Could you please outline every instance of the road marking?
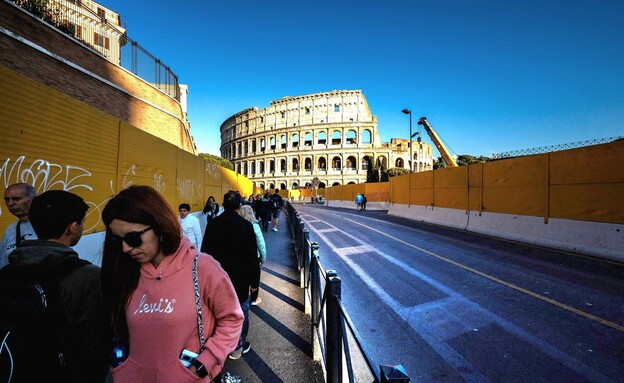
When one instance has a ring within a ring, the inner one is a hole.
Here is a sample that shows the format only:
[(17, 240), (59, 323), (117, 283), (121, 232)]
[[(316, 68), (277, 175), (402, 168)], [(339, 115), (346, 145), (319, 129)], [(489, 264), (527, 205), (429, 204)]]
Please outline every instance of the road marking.
[[(446, 294), (450, 298), (411, 307), (404, 306), (392, 297), (363, 269), (349, 257), (342, 256), (341, 259), (348, 265), (379, 299), (400, 317), (422, 337), (438, 355), (454, 368), (466, 382), (485, 382), (490, 381), (467, 360), (446, 343), (452, 331), (466, 332), (467, 328), (471, 329), (493, 323), (537, 348), (571, 370), (576, 372), (592, 381), (599, 381), (610, 382), (609, 378), (530, 333), (489, 311), (482, 308), (476, 303), (469, 300), (450, 288), (419, 272), (403, 262), (369, 245), (371, 250), (413, 276), (429, 284), (434, 288)], [(439, 322), (440, 317), (433, 320), (415, 320), (423, 315), (433, 316), (431, 310), (433, 306), (438, 308), (437, 312), (443, 315), (450, 315), (460, 321), (447, 321), (443, 332), (431, 331), (431, 322)], [(337, 252), (338, 248), (327, 237), (312, 226), (308, 226), (332, 251)], [(363, 247), (367, 244), (355, 237), (350, 237), (353, 241), (359, 243)], [(446, 329), (453, 324), (459, 325), (460, 329)], [(348, 235), (348, 233), (329, 225), (337, 231)], [(304, 218), (305, 224), (309, 222)]]
[(343, 219), (366, 228), (427, 254), (446, 262), (498, 283), (556, 306), (607, 326), (615, 329), (624, 333), (624, 326), (622, 326), (607, 320), (580, 310), (552, 299), (539, 294), (485, 273), (427, 250), (414, 245), (374, 228), (353, 220), (346, 218)]

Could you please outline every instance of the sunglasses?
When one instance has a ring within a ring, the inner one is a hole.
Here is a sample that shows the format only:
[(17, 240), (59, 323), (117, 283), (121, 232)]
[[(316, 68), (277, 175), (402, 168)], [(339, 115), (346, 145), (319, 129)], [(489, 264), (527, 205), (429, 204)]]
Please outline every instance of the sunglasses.
[(127, 233), (126, 235), (122, 237), (117, 235), (111, 235), (110, 238), (111, 242), (121, 246), (123, 240), (128, 246), (134, 247), (138, 247), (142, 245), (141, 235), (153, 228), (150, 226), (141, 231), (131, 232)]

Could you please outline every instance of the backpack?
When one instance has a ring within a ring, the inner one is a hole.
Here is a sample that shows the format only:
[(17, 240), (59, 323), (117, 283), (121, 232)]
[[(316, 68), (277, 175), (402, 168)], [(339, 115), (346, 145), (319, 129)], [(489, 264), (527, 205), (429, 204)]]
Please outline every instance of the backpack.
[(1, 343), (0, 354), (0, 382), (64, 381), (72, 381), (71, 359), (63, 337), (62, 312), (57, 296), (59, 281), (73, 271), (90, 263), (77, 257), (68, 258), (52, 275), (42, 270), (38, 272), (30, 268), (15, 268), (11, 265), (6, 266), (0, 275), (0, 339)]
[(281, 209), (282, 205), (282, 197), (277, 194), (273, 194), (271, 197), (272, 204), (273, 210), (277, 210)]

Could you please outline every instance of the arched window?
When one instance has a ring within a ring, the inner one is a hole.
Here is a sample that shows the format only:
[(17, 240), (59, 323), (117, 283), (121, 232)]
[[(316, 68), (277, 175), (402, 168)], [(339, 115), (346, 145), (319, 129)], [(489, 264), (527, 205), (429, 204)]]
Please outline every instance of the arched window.
[(241, 165), (239, 162), (237, 165), (237, 173), (241, 174)]
[(280, 190), (286, 190), (287, 187), (285, 183), (281, 183), (280, 186)]
[(269, 172), (274, 173), (275, 171), (275, 162), (274, 160), (270, 160), (269, 163)]
[(255, 175), (256, 171), (256, 166), (255, 162), (251, 162), (251, 175)]
[(350, 130), (347, 132), (346, 139), (346, 143), (350, 145), (354, 145), (357, 144), (357, 136), (355, 130)]
[(339, 130), (335, 130), (332, 134), (332, 145), (340, 145), (342, 140), (341, 132)]
[(312, 169), (312, 162), (310, 158), (305, 158), (304, 163), (304, 169), (307, 171), (311, 171)]
[(335, 170), (341, 170), (341, 158), (337, 156), (332, 158), (332, 169)]
[(379, 156), (377, 159), (377, 166), (380, 168), (387, 168), (387, 161), (385, 156)]
[(247, 154), (248, 152), (248, 141), (245, 141), (244, 144), (244, 153)]
[(297, 189), (298, 187), (298, 183), (294, 182), (292, 185), (292, 189)]
[(404, 162), (402, 158), (397, 158), (397, 160), (395, 162), (395, 167), (398, 168), (404, 168)]
[(276, 146), (276, 140), (275, 136), (271, 136), (273, 137), (270, 137), (270, 148), (271, 150), (275, 150)]
[(275, 188), (274, 183), (270, 183), (269, 187), (271, 188), (268, 190), (274, 190)]
[(322, 170), (323, 171), (328, 170), (326, 169), (327, 163), (326, 165), (326, 160), (324, 157), (320, 157), (317, 162), (317, 166), (318, 170)]
[(371, 144), (372, 141), (371, 136), (371, 131), (367, 129), (362, 132), (362, 143), (365, 144)]
[(265, 172), (265, 166), (264, 161), (260, 161), (259, 164), (259, 173), (261, 173), (261, 174)]
[(282, 135), (280, 139), (281, 145), (281, 149), (286, 149), (287, 143), (286, 139), (286, 135)]
[(295, 134), (292, 135), (292, 141), (291, 139), (292, 145), (292, 147), (298, 147), (299, 143), (299, 135), (295, 133)]
[(243, 168), (243, 175), (247, 176), (248, 174), (248, 167), (247, 163), (244, 163)]
[(312, 146), (312, 133), (310, 132), (306, 132), (304, 136), (304, 146)]
[(238, 156), (242, 155), (242, 148), (241, 143), (238, 143), (237, 148), (237, 154)]
[(367, 170), (368, 168), (372, 166), (372, 161), (370, 157), (368, 156), (364, 156), (362, 160), (362, 170)]
[(298, 159), (294, 158), (292, 161), (292, 170), (295, 171), (299, 171), (299, 163)]
[(280, 162), (280, 171), (282, 172), (286, 172), (286, 169), (287, 163), (285, 159), (281, 159)]
[(335, 182), (331, 185), (334, 186), (338, 186), (341, 184), (339, 182)]
[(263, 137), (260, 141), (260, 149), (261, 151), (265, 151), (266, 147), (265, 139)]
[(325, 131), (321, 131), (320, 133), (319, 131), (317, 143), (320, 145), (325, 145), (327, 141), (327, 134)]
[(319, 190), (320, 189), (322, 189), (326, 188), (326, 184), (322, 182), (321, 181), (318, 185)]
[(350, 156), (346, 159), (345, 166), (346, 168), (351, 170), (355, 170), (357, 166), (356, 165), (356, 160), (354, 156)]
[(256, 146), (256, 140), (254, 139), (253, 138), (251, 146), (252, 150), (252, 153), (255, 153), (257, 149)]

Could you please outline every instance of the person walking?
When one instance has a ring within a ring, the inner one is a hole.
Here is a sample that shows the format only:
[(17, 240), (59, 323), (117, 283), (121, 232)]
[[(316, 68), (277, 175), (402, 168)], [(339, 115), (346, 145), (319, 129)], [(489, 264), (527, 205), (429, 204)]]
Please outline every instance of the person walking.
[[(194, 248), (188, 238), (181, 235), (181, 227), (174, 210), (157, 190), (148, 186), (132, 186), (120, 192), (109, 201), (102, 212), (102, 220), (106, 227), (102, 266), (102, 282), (105, 321), (110, 325), (110, 339), (115, 340), (111, 362), (113, 382), (184, 382), (195, 381), (210, 382), (218, 378), (228, 354), (236, 347), (243, 321), (243, 314), (234, 289), (227, 274), (216, 260)], [(181, 358), (189, 362), (183, 365)]]
[(367, 198), (366, 197), (363, 193), (362, 195), (362, 211), (366, 211)]
[(3, 236), (0, 247), (0, 268), (8, 263), (8, 256), (16, 247), (20, 246), (23, 240), (27, 240), (37, 239), (37, 236), (29, 220), (29, 210), (32, 200), (36, 197), (37, 193), (32, 185), (25, 183), (17, 183), (8, 186), (5, 191), (4, 200), (6, 205), (9, 210), (18, 220), (8, 226)]
[(244, 314), (244, 321), (236, 349), (228, 356), (232, 359), (238, 359), (250, 350), (250, 344), (247, 340), (249, 325), (250, 288), (259, 284), (259, 266), (257, 242), (252, 223), (240, 216), (237, 212), (241, 205), (241, 196), (238, 192), (230, 190), (224, 196), (222, 204), (224, 212), (216, 218), (207, 224), (203, 240), (202, 251), (210, 254), (218, 261), (229, 276), (236, 291), (237, 297)]
[(198, 218), (190, 214), (190, 204), (184, 203), (179, 205), (179, 221), (181, 225), (182, 229), (182, 234), (186, 236), (191, 242), (195, 247), (196, 249), (200, 249), (203, 236)]
[(355, 200), (356, 206), (356, 210), (360, 211), (362, 207), (362, 204), (363, 200), (362, 195), (358, 193), (356, 196)]
[(260, 201), (256, 200), (257, 206), (257, 215), (260, 220), (263, 233), (264, 232), (268, 232), (269, 224), (271, 222), (272, 214), (272, 203), (270, 197), (270, 193), (266, 191)]
[[(38, 236), (38, 240), (26, 240), (10, 254), (9, 264), (0, 270), (0, 281), (4, 283), (41, 284), (43, 288), (62, 342), (65, 346), (63, 376), (55, 376), (59, 366), (55, 349), (55, 363), (45, 363), (46, 349), (52, 345), (42, 339), (36, 339), (41, 343), (34, 344), (26, 362), (27, 369), (19, 371), (20, 355), (16, 354), (11, 355), (13, 381), (103, 382), (108, 372), (105, 333), (105, 326), (102, 320), (102, 302), (101, 271), (99, 267), (79, 258), (77, 253), (71, 247), (78, 243), (83, 233), (86, 213), (89, 207), (80, 196), (62, 190), (50, 190), (36, 197), (29, 204), (29, 221)], [(2, 356), (10, 351), (10, 337), (3, 339)], [(7, 365), (3, 363), (0, 376), (5, 377)]]
[(279, 193), (279, 189), (275, 189), (274, 193), (271, 197), (271, 203), (272, 201), (271, 210), (272, 226), (272, 230), (276, 232), (278, 231), (278, 227), (279, 219), (283, 204), (283, 199)]
[(266, 246), (262, 231), (255, 216), (252, 208), (248, 205), (243, 205), (238, 211), (239, 215), (252, 223), (256, 239), (256, 243), (258, 248), (258, 255), (259, 263), (257, 281), (258, 283), (250, 287), (251, 294), (250, 299), (250, 305), (258, 305), (262, 300), (259, 296), (259, 286), (261, 267), (266, 261)]
[(202, 214), (206, 215), (206, 220), (209, 221), (214, 218), (219, 214), (219, 205), (215, 200), (214, 196), (209, 196), (209, 197), (202, 211)]

